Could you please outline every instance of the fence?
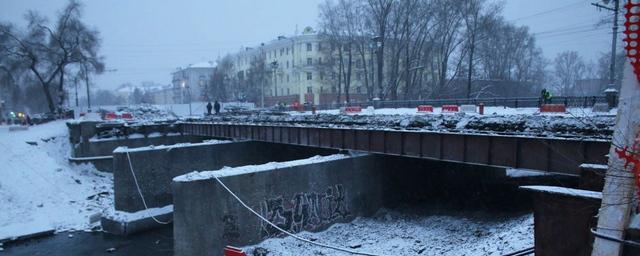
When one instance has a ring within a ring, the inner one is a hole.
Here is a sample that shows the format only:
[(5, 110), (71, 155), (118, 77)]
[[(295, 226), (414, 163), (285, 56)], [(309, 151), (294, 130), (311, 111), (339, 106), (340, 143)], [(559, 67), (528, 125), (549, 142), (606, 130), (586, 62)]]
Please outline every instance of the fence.
[[(372, 105), (376, 108), (415, 108), (420, 105), (430, 105), (435, 107), (439, 107), (443, 105), (461, 105), (468, 104), (477, 105), (482, 103), (486, 106), (500, 106), (517, 108), (528, 107), (539, 107), (543, 102), (542, 98), (534, 97), (522, 97), (518, 98), (492, 98), (470, 99), (441, 99), (419, 100), (387, 101), (373, 101), (343, 104), (329, 104), (317, 105), (316, 109), (320, 110), (337, 109), (346, 106), (359, 106), (365, 108)], [(605, 96), (561, 96), (559, 97), (554, 97), (547, 103), (556, 104), (563, 104), (568, 107), (591, 107), (596, 103), (607, 103)], [(305, 106), (305, 108), (310, 108), (310, 106)]]

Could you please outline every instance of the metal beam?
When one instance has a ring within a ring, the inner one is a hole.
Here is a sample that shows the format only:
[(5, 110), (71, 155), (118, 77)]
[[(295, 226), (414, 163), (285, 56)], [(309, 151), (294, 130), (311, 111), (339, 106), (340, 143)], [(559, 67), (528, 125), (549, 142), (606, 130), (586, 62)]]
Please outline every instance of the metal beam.
[(250, 139), (269, 142), (312, 146), (328, 148), (357, 150), (375, 153), (486, 165), (547, 171), (571, 174), (578, 174), (579, 165), (585, 163), (606, 164), (610, 141), (515, 136), (424, 131), (405, 131), (362, 129), (307, 127), (237, 124), (199, 123), (183, 123), (182, 128), (184, 133), (233, 139)]

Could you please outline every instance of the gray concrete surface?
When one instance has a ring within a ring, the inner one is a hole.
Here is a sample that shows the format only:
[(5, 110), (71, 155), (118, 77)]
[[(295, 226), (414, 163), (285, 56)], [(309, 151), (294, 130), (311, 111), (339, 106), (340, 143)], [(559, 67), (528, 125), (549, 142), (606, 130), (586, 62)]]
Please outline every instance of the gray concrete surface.
[[(216, 144), (172, 148), (170, 151), (166, 149), (152, 149), (130, 152), (131, 159), (137, 179), (149, 208), (162, 207), (172, 203), (171, 191), (170, 186), (173, 177), (197, 170), (216, 170), (226, 166), (232, 167), (267, 163), (274, 161), (278, 162), (306, 158), (318, 155), (328, 155), (337, 153), (337, 150), (282, 144), (252, 141)], [(143, 205), (137, 191), (129, 166), (126, 153), (114, 153), (114, 178), (115, 210), (134, 212), (145, 209)]]
[(171, 145), (179, 143), (194, 143), (201, 142), (207, 138), (202, 136), (180, 135), (174, 136), (165, 136), (142, 138), (130, 138), (128, 139), (124, 138), (109, 140), (89, 141), (78, 144), (74, 148), (73, 157), (83, 157), (104, 156), (111, 155), (114, 149), (121, 146), (124, 146), (132, 148), (139, 147), (143, 147), (151, 145)]
[[(296, 233), (303, 230), (318, 231), (328, 228), (331, 224), (339, 222), (349, 222), (358, 216), (370, 216), (382, 206), (382, 169), (373, 155), (362, 155), (344, 159), (238, 175), (224, 177), (220, 179), (251, 207), (282, 228)], [(265, 239), (278, 236), (278, 231), (260, 220), (243, 207), (213, 179), (185, 182), (173, 182), (174, 204), (174, 255), (222, 255), (224, 245), (242, 246), (257, 243)]]
[[(154, 219), (150, 217), (131, 221), (123, 221), (115, 220), (111, 218), (107, 217), (102, 217), (100, 220), (101, 226), (104, 231), (111, 234), (123, 236), (127, 236), (135, 234), (157, 228), (162, 226), (171, 225), (172, 213), (163, 214), (154, 216), (157, 220), (164, 223), (157, 223)], [(168, 222), (168, 224), (162, 224)]]

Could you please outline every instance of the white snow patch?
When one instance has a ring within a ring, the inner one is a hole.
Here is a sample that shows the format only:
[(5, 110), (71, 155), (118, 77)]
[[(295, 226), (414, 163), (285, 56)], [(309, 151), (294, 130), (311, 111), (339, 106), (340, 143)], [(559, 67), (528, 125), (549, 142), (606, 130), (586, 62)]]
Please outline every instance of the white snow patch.
[(101, 212), (104, 208), (113, 204), (112, 174), (98, 172), (93, 165), (84, 164), (80, 165), (69, 164), (68, 159), (71, 149), (68, 136), (67, 128), (64, 121), (55, 121), (45, 124), (33, 126), (27, 131), (10, 133), (4, 129), (0, 129), (0, 180), (0, 204), (2, 208), (0, 212), (0, 234), (7, 236), (18, 236), (26, 230), (41, 231), (52, 228), (58, 231), (69, 230), (83, 230), (91, 228), (90, 217)]
[[(501, 255), (532, 247), (534, 242), (533, 235), (533, 214), (528, 214), (516, 217), (480, 217), (467, 214), (460, 216), (437, 215), (423, 216), (396, 212), (382, 209), (374, 218), (356, 218), (352, 223), (345, 223), (335, 224), (328, 229), (318, 233), (302, 232), (297, 235), (322, 243), (346, 248), (353, 247), (360, 247), (353, 250), (384, 255)], [(244, 247), (245, 252), (251, 253), (257, 247), (266, 248), (271, 256), (322, 255), (330, 255), (347, 256), (348, 254), (298, 241), (291, 237), (269, 239), (257, 245)]]
[(545, 176), (550, 174), (544, 172), (538, 171), (519, 169), (512, 169), (510, 168), (506, 170), (506, 175), (509, 177), (528, 177)]
[(250, 165), (238, 167), (225, 167), (221, 169), (212, 171), (202, 171), (200, 172), (196, 171), (175, 177), (172, 181), (179, 182), (185, 182), (210, 179), (214, 177), (222, 177), (239, 175), (244, 174), (284, 168), (317, 163), (338, 160), (351, 157), (344, 154), (333, 154), (335, 155), (323, 156), (316, 156), (304, 159), (282, 162), (274, 162), (258, 165)]
[[(145, 138), (144, 134), (136, 133), (132, 134), (130, 134), (127, 138), (123, 137), (118, 137), (114, 136), (114, 137), (103, 138), (99, 138), (95, 136), (89, 139), (89, 142), (111, 141), (115, 140), (136, 139), (141, 138)], [(179, 136), (182, 134), (178, 133), (171, 133), (163, 134), (159, 132), (154, 132), (149, 134), (148, 134), (146, 138), (152, 138), (168, 136)]]
[(585, 190), (575, 189), (563, 187), (551, 186), (520, 186), (521, 189), (529, 190), (537, 192), (542, 192), (556, 194), (566, 195), (586, 198), (597, 199), (602, 199), (602, 192), (591, 191)]
[(205, 140), (199, 143), (180, 143), (169, 145), (153, 145), (142, 147), (133, 148), (129, 148), (125, 146), (121, 146), (115, 149), (113, 153), (136, 152), (150, 150), (170, 150), (174, 148), (190, 147), (219, 144), (231, 143), (234, 141), (224, 140), (217, 140), (213, 139), (211, 140)]
[(167, 214), (173, 212), (173, 204), (162, 207), (158, 208), (151, 208), (131, 213), (129, 212), (118, 211), (112, 208), (104, 212), (104, 216), (109, 219), (116, 221), (123, 222), (130, 222), (157, 216)]
[(586, 169), (601, 170), (608, 170), (608, 165), (596, 164), (582, 164), (578, 167)]

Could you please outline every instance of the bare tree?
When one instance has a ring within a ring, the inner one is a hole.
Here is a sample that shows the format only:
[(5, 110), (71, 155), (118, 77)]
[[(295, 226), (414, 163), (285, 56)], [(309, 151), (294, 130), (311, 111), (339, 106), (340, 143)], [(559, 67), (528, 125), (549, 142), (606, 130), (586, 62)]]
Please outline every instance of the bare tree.
[(569, 95), (579, 79), (582, 79), (585, 73), (585, 64), (581, 56), (575, 51), (566, 51), (558, 54), (554, 61), (555, 75), (557, 79), (557, 83), (556, 86), (561, 93), (561, 94), (566, 96)]
[(376, 49), (377, 57), (377, 84), (379, 91), (379, 97), (384, 98), (384, 93), (385, 89), (383, 84), (384, 78), (383, 72), (384, 68), (384, 58), (387, 27), (389, 22), (389, 17), (392, 11), (392, 7), (397, 2), (393, 0), (368, 0), (371, 15), (376, 34), (375, 37), (378, 44)]
[(65, 98), (64, 90), (65, 74), (69, 66), (78, 64), (77, 68), (83, 68), (99, 74), (104, 69), (103, 58), (97, 55), (100, 47), (100, 42), (97, 31), (90, 29), (81, 21), (82, 11), (81, 4), (75, 0), (70, 0), (58, 17), (54, 25), (50, 26), (46, 18), (33, 11), (27, 13), (26, 18), (28, 23), (27, 30), (22, 33), (14, 29), (9, 25), (0, 26), (0, 37), (6, 37), (11, 39), (12, 43), (3, 47), (3, 51), (29, 69), (39, 82), (47, 102), (50, 111), (55, 112), (56, 105), (51, 94), (54, 81), (57, 77), (58, 82), (56, 90), (59, 97), (57, 107), (61, 108)]

